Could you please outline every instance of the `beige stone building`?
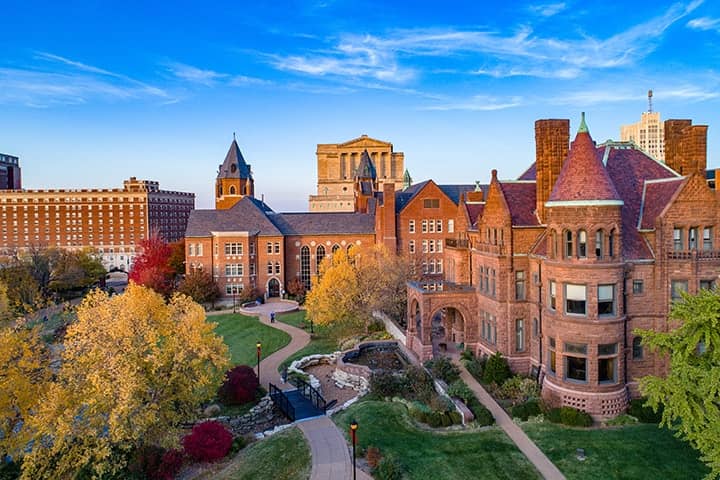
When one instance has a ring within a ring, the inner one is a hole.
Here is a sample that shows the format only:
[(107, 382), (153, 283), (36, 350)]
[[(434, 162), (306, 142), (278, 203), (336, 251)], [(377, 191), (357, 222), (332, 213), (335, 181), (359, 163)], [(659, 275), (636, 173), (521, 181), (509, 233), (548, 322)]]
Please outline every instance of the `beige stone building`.
[(404, 160), (404, 153), (393, 151), (393, 144), (363, 135), (361, 137), (339, 144), (318, 144), (316, 153), (317, 157), (318, 186), (317, 195), (311, 195), (309, 201), (309, 211), (314, 212), (352, 212), (355, 208), (355, 196), (354, 189), (356, 176), (361, 163), (363, 152), (367, 151), (374, 167), (377, 181), (377, 189), (382, 190), (385, 183), (393, 183), (398, 190), (403, 184)]
[(632, 141), (642, 150), (661, 162), (665, 162), (664, 137), (664, 131), (659, 112), (646, 111), (642, 113), (640, 121), (633, 124), (621, 126), (620, 137), (621, 141)]

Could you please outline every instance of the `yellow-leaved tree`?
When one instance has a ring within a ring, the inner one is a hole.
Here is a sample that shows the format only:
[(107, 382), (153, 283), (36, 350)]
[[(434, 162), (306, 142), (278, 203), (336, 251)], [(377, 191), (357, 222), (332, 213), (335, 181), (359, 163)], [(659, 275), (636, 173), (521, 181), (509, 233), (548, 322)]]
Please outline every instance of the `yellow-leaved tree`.
[(130, 283), (124, 294), (111, 297), (100, 291), (90, 293), (77, 310), (77, 321), (67, 329), (60, 370), (30, 421), (36, 436), (31, 452), (24, 458), (22, 479), (71, 478), (79, 472), (95, 479), (118, 472), (125, 467), (127, 453), (144, 444), (167, 445), (177, 439), (178, 424), (192, 418), (199, 403), (214, 396), (229, 363), (227, 347), (213, 331), (214, 324), (207, 322), (203, 308), (184, 295), (176, 295), (168, 303), (151, 289)]
[(309, 316), (319, 325), (327, 325), (335, 323), (341, 323), (354, 324), (362, 321), (362, 310), (358, 308), (361, 293), (359, 280), (354, 261), (357, 250), (353, 247), (350, 255), (345, 249), (339, 249), (330, 256), (325, 258), (321, 264), (320, 275), (312, 279), (312, 288), (307, 296), (305, 305)]
[(27, 423), (28, 419), (35, 408), (46, 387), (50, 372), (48, 368), (47, 350), (39, 335), (39, 326), (31, 330), (21, 326), (17, 328), (8, 327), (0, 329), (0, 462), (7, 454), (16, 460), (28, 444), (32, 433)]

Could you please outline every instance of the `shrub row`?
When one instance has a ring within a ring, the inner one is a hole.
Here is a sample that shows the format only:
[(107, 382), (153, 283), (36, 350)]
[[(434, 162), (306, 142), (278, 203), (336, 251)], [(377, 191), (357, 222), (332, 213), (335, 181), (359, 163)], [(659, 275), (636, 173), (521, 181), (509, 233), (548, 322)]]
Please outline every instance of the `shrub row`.
[(511, 409), (511, 416), (514, 418), (518, 418), (524, 421), (531, 417), (540, 415), (542, 412), (541, 408), (540, 403), (537, 399), (531, 399), (523, 403), (515, 405)]
[(571, 407), (561, 407), (559, 408), (552, 408), (547, 413), (547, 419), (554, 423), (559, 423), (570, 426), (588, 427), (592, 425), (593, 421), (591, 416), (585, 412)]

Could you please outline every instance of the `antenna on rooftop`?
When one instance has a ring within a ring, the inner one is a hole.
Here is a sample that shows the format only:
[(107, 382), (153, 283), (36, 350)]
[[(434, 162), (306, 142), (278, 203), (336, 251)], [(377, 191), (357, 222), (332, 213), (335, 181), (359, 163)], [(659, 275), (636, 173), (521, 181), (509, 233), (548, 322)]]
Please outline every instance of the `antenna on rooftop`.
[(653, 110), (652, 106), (652, 102), (653, 92), (651, 88), (649, 91), (648, 89), (648, 104), (649, 108), (648, 110), (651, 114)]
[(233, 139), (235, 142), (236, 138), (236, 134), (237, 133), (233, 132)]

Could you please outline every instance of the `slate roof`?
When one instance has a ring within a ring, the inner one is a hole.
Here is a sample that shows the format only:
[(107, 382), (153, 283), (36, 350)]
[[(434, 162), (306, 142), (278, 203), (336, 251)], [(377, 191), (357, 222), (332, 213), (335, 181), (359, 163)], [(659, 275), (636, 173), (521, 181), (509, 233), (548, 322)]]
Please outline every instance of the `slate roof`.
[(466, 203), (465, 206), (469, 221), (471, 227), (476, 227), (478, 219), (482, 216), (485, 206), (485, 202), (479, 203)]
[(275, 224), (271, 222), (268, 215), (273, 211), (265, 203), (250, 197), (244, 197), (228, 210), (194, 210), (190, 212), (186, 230), (186, 237), (203, 237), (210, 236), (212, 231), (239, 231), (256, 232), (261, 236), (278, 236), (282, 234)]
[[(416, 195), (431, 181), (427, 180), (412, 185), (404, 190), (396, 191), (396, 213), (399, 213), (412, 199)], [(467, 192), (474, 191), (477, 185), (461, 184), (455, 184), (453, 185), (437, 185), (439, 189), (449, 197), (456, 205), (459, 204), (461, 195)], [(489, 185), (480, 185), (486, 197), (488, 191)]]
[(243, 156), (235, 139), (233, 140), (223, 163), (219, 169), (218, 178), (229, 178), (252, 179), (251, 167), (247, 164)]
[[(461, 195), (467, 192), (474, 191), (477, 185), (458, 184), (456, 185), (437, 185), (455, 204), (459, 203)], [(485, 197), (488, 193), (489, 185), (479, 185), (484, 194)]]
[(509, 182), (499, 182), (499, 184), (509, 208), (513, 226), (536, 226), (540, 225), (537, 216), (535, 215), (536, 203), (536, 186), (535, 182), (523, 181)]
[(644, 185), (638, 224), (638, 228), (643, 229), (654, 229), (656, 219), (663, 211), (675, 194), (681, 187), (684, 183), (685, 179), (681, 177), (658, 181), (646, 181)]
[(589, 132), (579, 130), (572, 144), (567, 159), (564, 163), (558, 178), (549, 197), (548, 202), (561, 201), (575, 201), (620, 200), (620, 196), (608, 175)]
[(518, 178), (518, 180), (536, 180), (537, 176), (537, 169), (536, 162), (533, 162), (531, 166), (522, 174)]
[(273, 221), (284, 235), (312, 235), (335, 234), (375, 234), (375, 219), (373, 214), (349, 213), (280, 213), (272, 217)]
[(376, 170), (373, 162), (366, 148), (361, 155), (360, 163), (357, 169), (356, 174), (356, 178), (369, 178), (373, 180), (377, 178)]

